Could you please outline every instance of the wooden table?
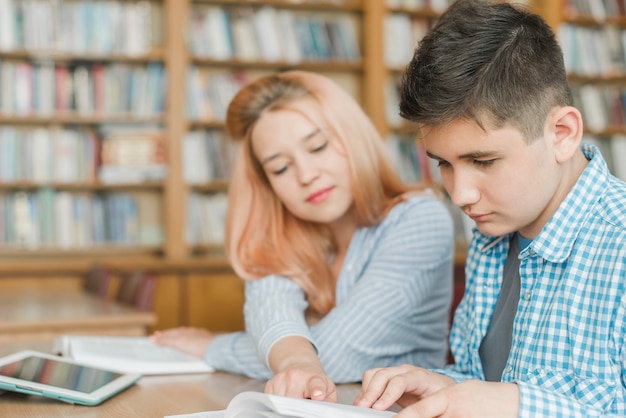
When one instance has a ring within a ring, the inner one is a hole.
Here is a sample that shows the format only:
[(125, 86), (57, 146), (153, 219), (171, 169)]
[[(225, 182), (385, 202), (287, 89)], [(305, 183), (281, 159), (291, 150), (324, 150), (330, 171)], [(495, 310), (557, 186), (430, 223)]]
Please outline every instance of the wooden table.
[(47, 289), (43, 290), (22, 290), (4, 291), (0, 293), (0, 342), (13, 341), (51, 341), (55, 336), (66, 333), (83, 334), (145, 335), (149, 326), (156, 322), (156, 315), (151, 312), (143, 312), (121, 304), (99, 298), (83, 291), (55, 290)]
[[(7, 392), (0, 396), (0, 417), (36, 418), (59, 417), (82, 418), (116, 417), (133, 418), (160, 418), (166, 415), (171, 415), (223, 409), (236, 394), (245, 391), (263, 391), (265, 382), (231, 374), (218, 372), (203, 374), (163, 376), (146, 376), (132, 387), (97, 406), (78, 406), (36, 396)], [(360, 390), (360, 385), (339, 385), (339, 401), (350, 405)], [(0, 343), (0, 355), (6, 355), (20, 348), (33, 348), (42, 351), (47, 347), (41, 344), (35, 346), (16, 343)]]

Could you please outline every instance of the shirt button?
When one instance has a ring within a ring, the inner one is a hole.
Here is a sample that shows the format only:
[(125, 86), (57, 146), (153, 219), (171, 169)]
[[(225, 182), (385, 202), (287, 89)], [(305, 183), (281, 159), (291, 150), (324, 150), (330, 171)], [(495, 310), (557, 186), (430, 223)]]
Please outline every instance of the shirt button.
[(347, 266), (347, 270), (350, 271), (352, 270), (352, 265), (350, 264), (348, 265)]
[(528, 301), (528, 299), (529, 301), (531, 297), (531, 293), (530, 291), (526, 291), (524, 295), (524, 299)]
[(512, 366), (508, 366), (506, 370), (508, 372), (506, 373), (511, 373), (513, 369), (512, 370)]

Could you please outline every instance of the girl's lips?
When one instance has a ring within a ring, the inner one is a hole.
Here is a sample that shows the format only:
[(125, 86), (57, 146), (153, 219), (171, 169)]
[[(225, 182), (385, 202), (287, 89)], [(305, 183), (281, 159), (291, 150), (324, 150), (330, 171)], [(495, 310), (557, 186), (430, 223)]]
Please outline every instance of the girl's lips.
[(330, 187), (313, 193), (307, 198), (307, 202), (312, 203), (320, 203), (327, 199), (327, 198), (330, 194), (334, 188)]

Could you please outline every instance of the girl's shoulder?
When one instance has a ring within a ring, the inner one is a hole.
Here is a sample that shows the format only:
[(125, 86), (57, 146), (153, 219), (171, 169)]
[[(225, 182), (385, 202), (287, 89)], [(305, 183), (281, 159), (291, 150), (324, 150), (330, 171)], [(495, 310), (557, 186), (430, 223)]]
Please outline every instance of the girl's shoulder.
[(433, 214), (440, 213), (449, 213), (441, 198), (428, 188), (426, 190), (418, 192), (411, 192), (405, 195), (403, 199), (398, 202), (389, 212), (387, 216), (388, 217), (395, 214), (395, 216), (406, 216), (410, 214), (417, 213), (425, 214), (429, 213)]
[(437, 195), (425, 191), (407, 195), (394, 206), (379, 223), (375, 228), (386, 228), (395, 225), (401, 225), (410, 228), (412, 224), (417, 228), (420, 224), (427, 223), (439, 225), (443, 225), (452, 224), (452, 219), (450, 213), (445, 205)]

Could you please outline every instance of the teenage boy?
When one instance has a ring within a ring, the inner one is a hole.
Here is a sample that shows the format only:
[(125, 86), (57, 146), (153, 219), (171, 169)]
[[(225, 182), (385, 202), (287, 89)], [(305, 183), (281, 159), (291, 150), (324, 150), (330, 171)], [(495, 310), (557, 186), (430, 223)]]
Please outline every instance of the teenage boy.
[(561, 51), (550, 27), (538, 16), (508, 4), (471, 0), (457, 0), (420, 44), (405, 74), (401, 95), (400, 114), (418, 123), (428, 156), (438, 161), (444, 184), (453, 201), (476, 222), (476, 230), (467, 254), (465, 295), (456, 312), (450, 342), (456, 363), (440, 371), (408, 366), (370, 370), (363, 375), (363, 391), (354, 403), (384, 410), (396, 401), (405, 408), (397, 417), (625, 417), (626, 412), (626, 184), (611, 176), (597, 148), (581, 144), (583, 118), (572, 102)]

